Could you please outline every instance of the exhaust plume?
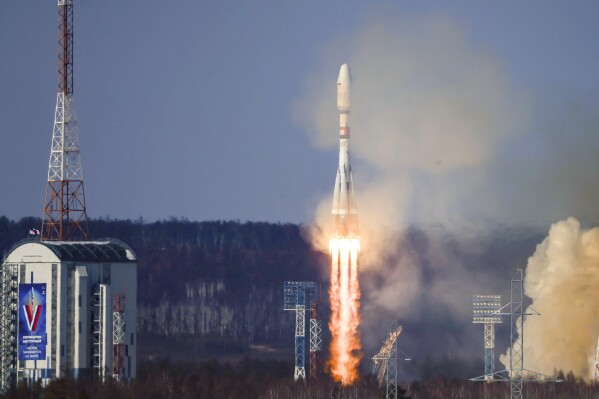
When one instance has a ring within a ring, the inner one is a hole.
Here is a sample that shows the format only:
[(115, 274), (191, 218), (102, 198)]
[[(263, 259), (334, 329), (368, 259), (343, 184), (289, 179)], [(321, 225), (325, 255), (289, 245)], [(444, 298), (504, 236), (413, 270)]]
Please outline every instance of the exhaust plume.
[[(321, 149), (332, 149), (337, 145), (335, 91), (330, 82), (335, 81), (338, 64), (349, 62), (355, 81), (352, 87), (352, 108), (353, 154), (358, 163), (355, 175), (360, 213), (360, 268), (375, 282), (363, 281), (362, 301), (363, 315), (362, 337), (369, 352), (378, 347), (381, 336), (380, 326), (389, 324), (389, 319), (379, 320), (385, 315), (393, 317), (416, 317), (419, 311), (413, 304), (420, 292), (419, 257), (425, 254), (409, 253), (397, 254), (402, 229), (411, 224), (473, 225), (480, 222), (485, 210), (494, 206), (494, 194), (487, 187), (487, 168), (502, 145), (526, 132), (530, 118), (531, 103), (528, 95), (514, 87), (501, 62), (469, 37), (453, 20), (440, 14), (409, 19), (391, 16), (393, 12), (387, 9), (380, 13), (375, 13), (352, 35), (341, 38), (325, 48), (322, 62), (308, 79), (304, 90), (294, 108), (294, 117), (309, 133), (314, 145)], [(328, 252), (331, 197), (322, 200), (316, 212), (316, 227), (310, 231), (312, 244), (324, 252)], [(452, 284), (463, 279), (464, 268), (458, 264), (457, 271), (446, 269), (442, 272)], [(448, 290), (442, 284), (431, 289), (449, 298)], [(461, 301), (450, 298), (451, 306), (464, 306)], [(447, 254), (437, 253), (437, 258), (446, 259)], [(398, 263), (388, 264), (392, 257)]]

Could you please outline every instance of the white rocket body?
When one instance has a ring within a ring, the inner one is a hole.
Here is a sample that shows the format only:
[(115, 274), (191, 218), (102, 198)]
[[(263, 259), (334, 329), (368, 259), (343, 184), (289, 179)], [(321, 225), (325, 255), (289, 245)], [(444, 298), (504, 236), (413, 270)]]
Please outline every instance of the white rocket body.
[(336, 177), (332, 209), (333, 222), (332, 225), (332, 235), (337, 236), (359, 236), (359, 231), (354, 186), (349, 154), (350, 127), (349, 126), (351, 79), (349, 67), (347, 64), (343, 64), (340, 69), (337, 85), (337, 106), (340, 112), (339, 139), (340, 143), (339, 160), (339, 164)]

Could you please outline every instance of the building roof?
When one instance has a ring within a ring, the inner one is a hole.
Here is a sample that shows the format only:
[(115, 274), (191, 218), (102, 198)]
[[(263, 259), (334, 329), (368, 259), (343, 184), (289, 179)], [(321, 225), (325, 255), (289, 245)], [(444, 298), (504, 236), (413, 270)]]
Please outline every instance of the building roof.
[(9, 254), (22, 245), (27, 244), (38, 244), (44, 246), (54, 253), (60, 261), (68, 262), (75, 261), (119, 263), (136, 262), (136, 256), (132, 249), (126, 244), (118, 239), (110, 238), (105, 238), (100, 240), (90, 241), (58, 241), (24, 240), (18, 243), (11, 248), (8, 253)]

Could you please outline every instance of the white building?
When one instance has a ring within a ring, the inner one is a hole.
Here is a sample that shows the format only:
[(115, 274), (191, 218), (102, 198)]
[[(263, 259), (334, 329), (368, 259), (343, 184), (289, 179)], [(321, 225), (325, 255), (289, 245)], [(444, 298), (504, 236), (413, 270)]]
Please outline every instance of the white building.
[(72, 242), (44, 241), (24, 241), (14, 246), (3, 259), (0, 271), (0, 374), (0, 393), (11, 385), (39, 380), (45, 385), (50, 379), (68, 376), (76, 377), (95, 376), (103, 380), (110, 378), (126, 380), (136, 377), (137, 264), (135, 255), (129, 246), (117, 239), (105, 239), (100, 241)]

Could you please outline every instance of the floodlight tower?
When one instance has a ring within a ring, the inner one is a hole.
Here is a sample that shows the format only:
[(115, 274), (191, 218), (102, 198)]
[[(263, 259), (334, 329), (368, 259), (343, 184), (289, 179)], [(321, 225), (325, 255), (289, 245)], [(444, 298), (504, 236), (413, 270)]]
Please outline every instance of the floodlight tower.
[[(497, 381), (510, 383), (510, 399), (523, 399), (523, 382), (563, 382), (559, 379), (553, 379), (546, 375), (533, 371), (524, 368), (523, 324), (525, 316), (540, 316), (540, 313), (530, 307), (527, 313), (525, 312), (523, 303), (524, 295), (524, 291), (523, 287), (524, 281), (522, 269), (518, 269), (510, 281), (510, 303), (487, 314), (490, 316), (510, 316), (510, 368), (498, 372), (494, 372), (490, 375), (485, 375), (470, 379), (470, 381), (481, 381), (490, 382)], [(505, 313), (503, 309), (509, 307), (509, 313)]]
[(475, 295), (473, 298), (473, 324), (484, 324), (484, 343), (485, 353), (484, 357), (485, 367), (485, 379), (488, 381), (493, 381), (493, 377), (495, 362), (494, 348), (495, 344), (495, 325), (502, 322), (500, 315), (498, 313), (501, 307), (501, 296), (497, 295)]
[(85, 198), (76, 118), (73, 95), (73, 0), (58, 0), (58, 90), (54, 124), (52, 138), (45, 200), (42, 221), (41, 240), (57, 240), (62, 241), (85, 240), (89, 237)]
[(397, 362), (398, 358), (398, 352), (397, 339), (401, 333), (402, 329), (402, 325), (398, 325), (397, 321), (394, 321), (389, 327), (386, 339), (378, 354), (373, 357), (373, 374), (376, 374), (379, 386), (382, 386), (384, 379), (386, 386), (386, 399), (398, 399), (398, 366)]
[[(305, 379), (306, 375), (305, 368), (305, 339), (306, 325), (305, 321), (306, 305), (315, 301), (320, 291), (320, 285), (315, 282), (304, 282), (284, 281), (284, 310), (290, 310), (295, 311), (296, 315), (295, 338), (295, 363), (294, 380)], [(310, 333), (313, 334), (310, 338), (310, 348), (312, 352), (312, 342), (315, 342), (314, 349), (321, 347), (322, 339), (320, 335), (323, 326), (318, 323), (314, 323), (310, 319)], [(314, 330), (311, 328), (313, 323), (315, 326)], [(316, 328), (319, 324), (321, 329)]]

